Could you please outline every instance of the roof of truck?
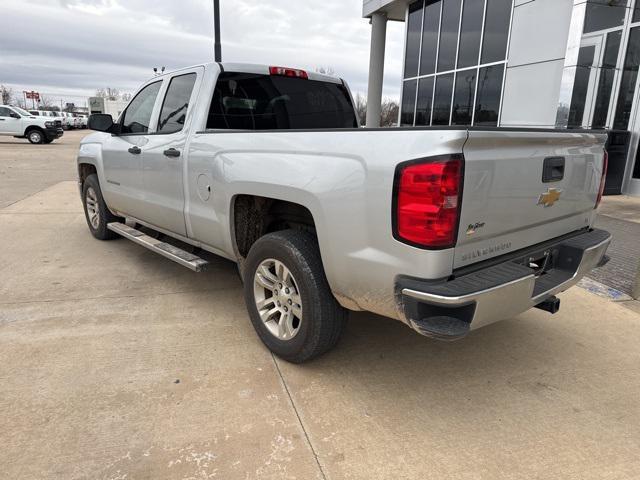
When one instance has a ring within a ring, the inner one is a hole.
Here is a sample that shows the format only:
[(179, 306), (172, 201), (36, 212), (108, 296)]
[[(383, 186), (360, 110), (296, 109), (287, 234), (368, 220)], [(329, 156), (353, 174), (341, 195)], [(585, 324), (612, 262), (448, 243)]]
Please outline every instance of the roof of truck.
[(321, 81), (333, 83), (343, 83), (342, 79), (338, 77), (320, 73), (289, 65), (283, 65), (278, 63), (270, 64), (237, 63), (235, 62), (209, 62), (203, 64), (195, 65), (165, 72), (161, 75), (158, 75), (152, 78), (160, 78), (169, 75), (173, 75), (179, 72), (192, 69), (196, 67), (211, 67), (215, 65), (221, 67), (223, 71), (232, 72), (252, 73), (259, 74), (269, 75), (269, 68), (273, 66), (290, 68), (297, 70), (303, 70), (307, 73), (310, 80)]

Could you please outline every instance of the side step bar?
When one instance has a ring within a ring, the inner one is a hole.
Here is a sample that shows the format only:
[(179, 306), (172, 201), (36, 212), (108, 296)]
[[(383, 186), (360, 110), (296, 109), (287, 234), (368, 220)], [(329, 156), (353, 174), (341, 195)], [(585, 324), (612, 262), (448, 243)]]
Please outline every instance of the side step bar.
[(206, 260), (165, 242), (158, 240), (122, 223), (114, 222), (107, 225), (108, 229), (142, 246), (175, 262), (196, 272), (201, 272), (205, 270), (209, 264)]

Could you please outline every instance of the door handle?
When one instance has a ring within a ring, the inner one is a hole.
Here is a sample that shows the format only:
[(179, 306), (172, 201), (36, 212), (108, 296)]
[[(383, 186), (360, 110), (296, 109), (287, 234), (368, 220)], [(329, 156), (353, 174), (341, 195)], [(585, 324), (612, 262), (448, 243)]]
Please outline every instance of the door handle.
[(134, 146), (128, 149), (128, 151), (129, 153), (137, 155), (141, 153), (142, 151), (139, 147), (135, 146)]
[(180, 157), (181, 153), (180, 151), (174, 148), (169, 148), (171, 149), (168, 149), (163, 152), (165, 156), (170, 157)]

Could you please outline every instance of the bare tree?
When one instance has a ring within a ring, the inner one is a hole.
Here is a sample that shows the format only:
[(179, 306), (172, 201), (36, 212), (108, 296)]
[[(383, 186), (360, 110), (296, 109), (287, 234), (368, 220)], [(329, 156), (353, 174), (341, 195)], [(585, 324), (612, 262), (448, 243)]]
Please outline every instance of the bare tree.
[(121, 98), (122, 100), (127, 102), (131, 100), (132, 98), (132, 94), (128, 93), (123, 93), (121, 96)]
[(367, 105), (367, 100), (362, 94), (358, 93), (355, 98), (355, 108), (361, 125), (365, 125), (366, 121)]
[(119, 99), (121, 95), (119, 89), (112, 87), (107, 87), (105, 88), (101, 88), (96, 90), (96, 92), (95, 96), (98, 97), (106, 98), (110, 100), (115, 100)]
[(14, 93), (12, 88), (8, 87), (4, 85), (0, 85), (0, 89), (1, 103), (7, 105), (12, 103)]
[(394, 127), (398, 125), (399, 108), (399, 104), (396, 100), (385, 98), (382, 103), (381, 108), (381, 127)]
[(48, 97), (44, 95), (40, 95), (39, 106), (40, 109), (45, 110), (49, 110), (52, 105), (53, 105), (53, 101)]

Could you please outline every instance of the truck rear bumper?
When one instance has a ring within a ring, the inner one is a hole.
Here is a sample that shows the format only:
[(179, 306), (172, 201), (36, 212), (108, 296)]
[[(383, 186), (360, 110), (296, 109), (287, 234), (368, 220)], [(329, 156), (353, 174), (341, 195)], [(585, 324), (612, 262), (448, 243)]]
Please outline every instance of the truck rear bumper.
[(480, 269), (447, 281), (433, 282), (410, 279), (400, 279), (397, 284), (405, 319), (415, 330), (424, 335), (439, 339), (452, 340), (463, 337), (471, 330), (517, 315), (539, 304), (574, 285), (590, 271), (600, 265), (611, 240), (611, 234), (602, 230), (592, 230), (566, 239), (544, 244), (524, 251), (522, 255)]

